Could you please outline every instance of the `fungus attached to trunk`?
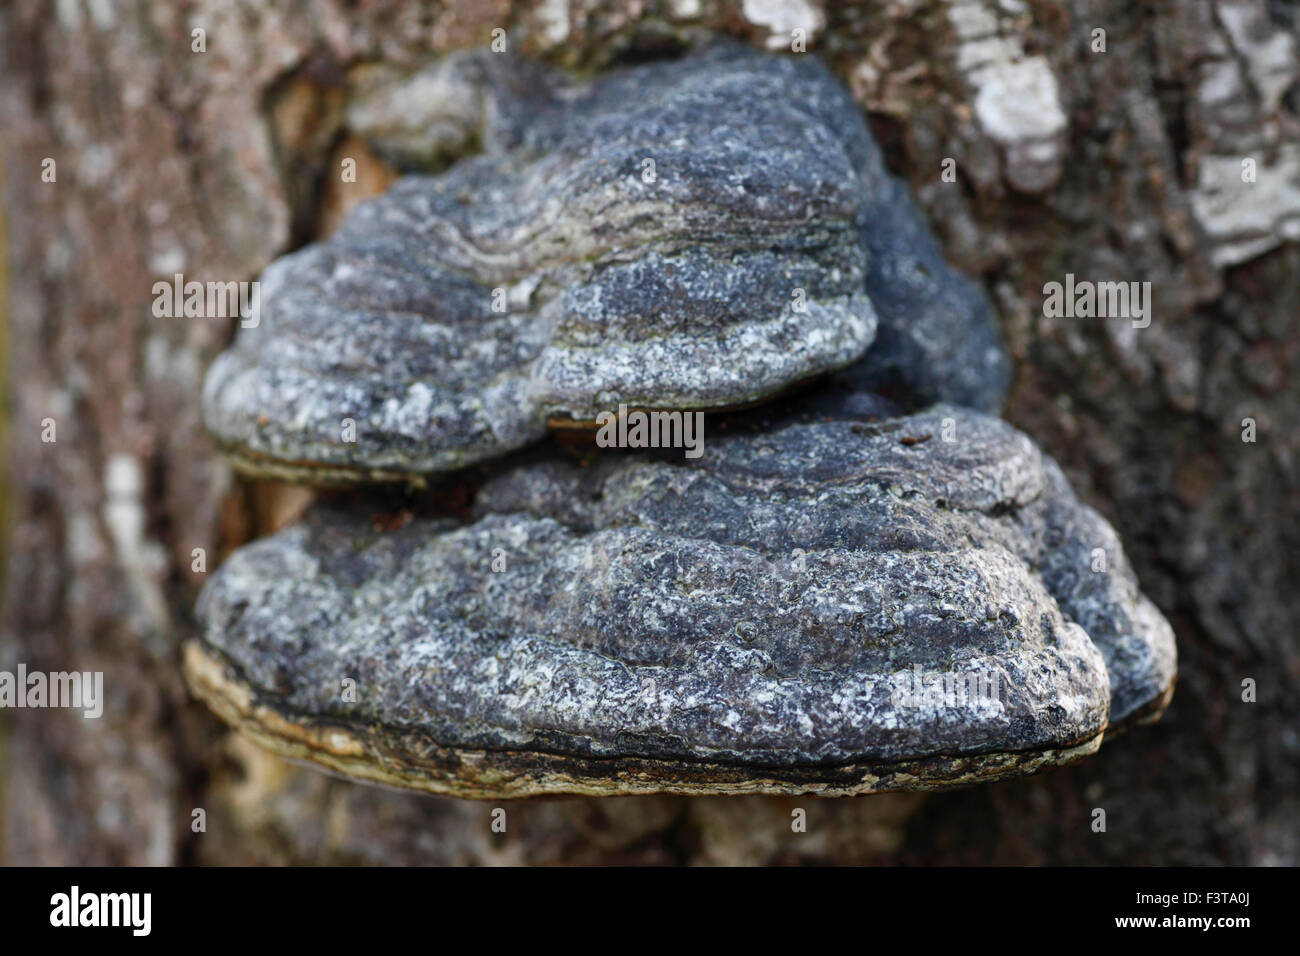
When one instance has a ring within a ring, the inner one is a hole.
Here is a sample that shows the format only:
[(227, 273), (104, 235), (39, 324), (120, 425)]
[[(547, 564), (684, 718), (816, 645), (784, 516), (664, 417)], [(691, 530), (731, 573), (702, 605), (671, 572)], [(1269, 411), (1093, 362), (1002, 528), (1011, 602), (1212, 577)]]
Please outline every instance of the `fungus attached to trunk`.
[[(1108, 726), (1162, 709), (1174, 676), (1169, 625), (1139, 592), (1109, 527), (1075, 500), (1055, 466), (1023, 435), (996, 419), (950, 406), (880, 420), (881, 400), (853, 395), (753, 430), (737, 427), (695, 462), (618, 454), (585, 468), (559, 456), (541, 456), (501, 472), (481, 487), (468, 522), (421, 518), (385, 533), (354, 508), (322, 506), (296, 526), (237, 550), (211, 581), (199, 605), (204, 637), (187, 652), (191, 683), (217, 712), (269, 747), (368, 780), (460, 796), (503, 797), (550, 793), (866, 792), (960, 785), (1068, 762), (1095, 750)], [(1088, 570), (1096, 546), (1111, 553), (1104, 573)]]
[[(204, 396), (208, 424), (241, 468), (313, 481), (407, 481), (499, 457), (544, 436), (548, 423), (582, 427), (615, 408), (714, 409), (758, 405), (810, 376), (831, 379), (777, 403), (713, 418), (704, 457), (601, 451), (582, 461), (552, 444), (461, 476), (474, 497), (469, 515), (376, 523), (362, 498), (321, 503), (296, 525), (237, 550), (209, 581), (198, 606), (203, 633), (185, 652), (190, 686), (224, 718), (271, 749), (366, 780), (453, 795), (794, 792), (845, 794), (957, 786), (1069, 762), (1097, 749), (1106, 730), (1158, 716), (1170, 698), (1176, 662), (1170, 626), (1139, 590), (1113, 530), (1074, 496), (1059, 468), (1010, 425), (961, 405), (997, 409), (1009, 371), (984, 294), (948, 266), (845, 91), (812, 58), (776, 58), (724, 42), (683, 57), (581, 81), (509, 58), (466, 53), (399, 80), (376, 78), (347, 111), (353, 128), (408, 167), (435, 164), (473, 139), (486, 151), (437, 176), (413, 175), (353, 212), (333, 238), (277, 261), (264, 273), (263, 314), (211, 368)], [(465, 94), (452, 106), (421, 98), (442, 89)]]
[(498, 456), (542, 437), (548, 420), (588, 422), (617, 407), (705, 409), (747, 405), (859, 358), (872, 340), (877, 322), (865, 287), (867, 252), (860, 239), (861, 218), (883, 183), (860, 175), (869, 143), (861, 116), (824, 70), (723, 45), (701, 55), (617, 73), (587, 85), (554, 83), (552, 109), (506, 111), (496, 122), (523, 126), (489, 138), (516, 148), (467, 159), (440, 176), (405, 176), (383, 195), (355, 209), (332, 238), (276, 261), (262, 275), (261, 316), (212, 367), (205, 388), (205, 418), (220, 442), (245, 470), (325, 481), (409, 479)]
[[(261, 277), (260, 313), (210, 369), (204, 392), (204, 418), (234, 463), (247, 472), (321, 483), (407, 481), (490, 459), (543, 437), (548, 423), (585, 425), (615, 408), (714, 409), (748, 405), (862, 357), (880, 326), (880, 344), (858, 368), (864, 387), (901, 386), (923, 400), (947, 400), (995, 411), (1006, 388), (1008, 365), (983, 293), (945, 263), (904, 188), (891, 178), (852, 99), (813, 58), (779, 58), (719, 42), (680, 60), (648, 64), (582, 83), (522, 60), (485, 53), (461, 55), (405, 79), (374, 80), (349, 111), (352, 123), (385, 153), (408, 165), (432, 164), (476, 138), (486, 151), (437, 176), (411, 175), (352, 213), (333, 237), (274, 262)], [(456, 109), (420, 98), (453, 93), (463, 100)]]

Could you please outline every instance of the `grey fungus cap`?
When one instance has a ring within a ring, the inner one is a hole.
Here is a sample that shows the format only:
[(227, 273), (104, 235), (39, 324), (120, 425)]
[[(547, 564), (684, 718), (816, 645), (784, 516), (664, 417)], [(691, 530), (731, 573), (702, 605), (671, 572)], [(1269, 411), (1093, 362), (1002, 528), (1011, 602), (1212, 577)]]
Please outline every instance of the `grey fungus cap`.
[(372, 80), (349, 108), (350, 122), (388, 156), (418, 170), (475, 141), (485, 151), (440, 174), (403, 176), (387, 193), (357, 207), (330, 239), (276, 260), (260, 279), (260, 314), (210, 369), (203, 394), (205, 422), (233, 462), (245, 472), (322, 484), (392, 481), (422, 484), (427, 476), (493, 459), (542, 438), (551, 425), (584, 427), (617, 406), (679, 410), (741, 407), (770, 398), (799, 382), (851, 364), (862, 388), (900, 388), (922, 402), (944, 400), (995, 411), (1006, 391), (1010, 368), (983, 292), (946, 264), (904, 187), (891, 178), (855, 104), (834, 78), (812, 57), (784, 58), (719, 41), (680, 59), (615, 71), (585, 83), (517, 58), (479, 53), (452, 56), (411, 76)]
[[(824, 70), (723, 45), (681, 60), (638, 67), (583, 84), (554, 77), (526, 94), (549, 109), (494, 109), (493, 144), (514, 147), (466, 159), (439, 176), (404, 176), (387, 193), (356, 208), (331, 238), (275, 261), (261, 278), (261, 315), (210, 369), (203, 397), (207, 425), (237, 464), (250, 471), (323, 482), (409, 480), (493, 458), (544, 437), (548, 420), (587, 422), (615, 408), (712, 409), (747, 405), (858, 359), (874, 339), (876, 319), (866, 287), (868, 253), (860, 240), (861, 218), (885, 183), (860, 175), (870, 143), (857, 108)], [(525, 69), (517, 61), (477, 71)]]
[[(481, 487), (467, 520), (418, 517), (395, 531), (381, 531), (357, 508), (322, 505), (298, 525), (239, 549), (214, 576), (199, 601), (202, 636), (186, 652), (190, 684), (222, 716), (273, 750), (367, 780), (463, 797), (506, 797), (553, 793), (853, 793), (958, 786), (1069, 762), (1095, 750), (1109, 727), (1159, 714), (1171, 692), (1176, 657), (1170, 627), (1140, 592), (1110, 527), (1073, 497), (1056, 467), (1022, 434), (1000, 421), (950, 405), (894, 416), (879, 398), (851, 393), (816, 398), (761, 426), (729, 428), (697, 462), (638, 454), (604, 455), (588, 466), (551, 452), (502, 470)], [(1104, 572), (1090, 570), (1098, 546), (1110, 556)]]

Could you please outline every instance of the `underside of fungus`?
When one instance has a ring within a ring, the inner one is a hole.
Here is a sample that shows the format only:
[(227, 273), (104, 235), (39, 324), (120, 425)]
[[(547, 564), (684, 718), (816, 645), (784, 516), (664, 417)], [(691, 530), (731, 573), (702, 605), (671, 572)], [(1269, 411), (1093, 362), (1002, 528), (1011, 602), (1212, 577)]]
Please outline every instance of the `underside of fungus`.
[[(1174, 677), (1170, 627), (1138, 590), (1112, 531), (1070, 493), (1056, 466), (1008, 424), (952, 406), (880, 419), (881, 400), (852, 394), (758, 430), (715, 439), (699, 462), (619, 454), (586, 466), (549, 454), (502, 471), (480, 488), (469, 520), (417, 518), (395, 531), (376, 531), (371, 516), (349, 507), (318, 507), (303, 523), (241, 549), (219, 571), (199, 606), (205, 634), (189, 651), (190, 682), (218, 712), (272, 749), (366, 779), (460, 796), (517, 796), (561, 792), (812, 792), (842, 794), (961, 785), (1071, 761), (1095, 750), (1107, 728), (1162, 710)], [(1108, 554), (1105, 572), (1087, 571), (1095, 545)]]

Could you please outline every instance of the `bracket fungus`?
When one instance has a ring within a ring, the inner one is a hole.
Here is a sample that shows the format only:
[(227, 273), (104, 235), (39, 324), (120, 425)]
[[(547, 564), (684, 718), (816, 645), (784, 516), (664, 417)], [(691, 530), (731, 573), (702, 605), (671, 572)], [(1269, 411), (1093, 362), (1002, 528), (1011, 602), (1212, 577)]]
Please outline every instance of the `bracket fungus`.
[[(873, 339), (876, 321), (865, 287), (866, 254), (856, 231), (860, 209), (870, 195), (855, 163), (865, 132), (853, 104), (819, 71), (785, 69), (786, 77), (767, 75), (752, 56), (714, 56), (638, 68), (572, 91), (564, 107), (530, 113), (514, 138), (532, 147), (472, 157), (438, 176), (409, 176), (350, 214), (334, 237), (272, 263), (262, 278), (262, 315), (212, 367), (205, 388), (206, 421), (234, 458), (253, 470), (306, 473), (322, 480), (419, 476), (493, 458), (544, 436), (548, 419), (588, 421), (614, 406), (702, 410), (748, 404), (858, 359)], [(355, 422), (355, 436), (340, 434), (342, 419)]]
[[(553, 454), (503, 469), (478, 490), (471, 521), (418, 517), (394, 532), (379, 531), (353, 507), (324, 505), (296, 526), (242, 548), (227, 561), (201, 597), (202, 640), (189, 651), (191, 683), (217, 712), (270, 748), (369, 780), (465, 797), (520, 796), (558, 792), (809, 792), (840, 794), (959, 785), (1071, 761), (1096, 749), (1107, 727), (1160, 711), (1171, 689), (1174, 655), (1170, 627), (1141, 594), (1106, 523), (1076, 500), (1054, 467), (1023, 434), (995, 419), (950, 405), (878, 420), (843, 407), (716, 439), (698, 462), (621, 453), (584, 467)], [(1115, 552), (1105, 574), (1074, 573), (1098, 536)], [(351, 703), (338, 693), (344, 674), (362, 689)]]
[(1007, 368), (987, 305), (972, 285), (944, 263), (904, 190), (891, 179), (854, 103), (820, 64), (765, 55), (737, 44), (719, 43), (680, 60), (639, 66), (583, 83), (515, 59), (490, 55), (457, 58), (454, 83), (442, 64), (424, 86), (411, 79), (372, 108), (352, 110), (356, 123), (408, 164), (420, 151), (408, 125), (394, 125), (392, 114), (412, 111), (412, 91), (452, 89), (483, 105), (453, 123), (435, 113), (422, 119), (444, 135), (424, 145), (431, 162), (446, 141), (461, 143), (480, 119), (486, 151), (434, 176), (412, 174), (351, 213), (332, 237), (275, 261), (261, 278), (261, 315), (211, 367), (204, 389), (204, 419), (232, 460), (245, 471), (324, 484), (392, 480), (421, 484), (425, 476), (497, 457), (543, 437), (548, 424), (583, 424), (618, 406), (700, 411), (748, 405), (861, 358), (876, 334), (878, 309), (885, 311), (884, 345), (862, 369), (867, 384), (899, 373), (921, 397), (995, 408), (1006, 385)]
[[(354, 120), (410, 166), (482, 128), (483, 153), (437, 176), (410, 176), (351, 215), (334, 239), (279, 260), (265, 272), (265, 320), (216, 361), (205, 394), (208, 424), (243, 468), (315, 481), (403, 480), (473, 464), (469, 512), (448, 517), (425, 497), (411, 520), (380, 525), (357, 495), (320, 501), (296, 524), (237, 549), (204, 587), (185, 666), (192, 689), (223, 718), (269, 749), (367, 781), (468, 798), (557, 793), (861, 793), (954, 787), (1070, 762), (1096, 750), (1106, 732), (1159, 715), (1172, 695), (1176, 657), (1170, 626), (1140, 591), (1112, 528), (1074, 496), (1059, 468), (1016, 429), (980, 410), (1000, 405), (1009, 371), (983, 294), (944, 262), (904, 189), (890, 178), (854, 104), (821, 66), (721, 42), (677, 60), (636, 67), (584, 82), (501, 58), (459, 57), (357, 106)], [(578, 454), (555, 443), (517, 452), (544, 435), (548, 419), (582, 424), (618, 402), (647, 408), (735, 409), (709, 418), (714, 433), (702, 458), (629, 451)], [(450, 115), (412, 91), (475, 89), (479, 98)], [(344, 416), (359, 422), (356, 444), (339, 443), (330, 429)], [(492, 286), (507, 289), (508, 311), (491, 312)], [(644, 157), (656, 156), (657, 182), (639, 178)], [(790, 308), (791, 288), (806, 291), (807, 309)], [(774, 398), (818, 374), (825, 380)], [(902, 392), (906, 408), (876, 391)]]

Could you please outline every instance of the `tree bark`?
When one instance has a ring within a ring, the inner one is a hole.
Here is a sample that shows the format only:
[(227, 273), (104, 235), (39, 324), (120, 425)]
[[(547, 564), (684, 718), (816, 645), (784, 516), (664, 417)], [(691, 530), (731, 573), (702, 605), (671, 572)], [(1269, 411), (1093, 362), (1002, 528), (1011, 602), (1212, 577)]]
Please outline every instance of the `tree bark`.
[[(11, 1), (1, 9), (9, 529), (0, 669), (104, 671), (106, 710), (99, 720), (59, 709), (0, 712), (0, 859), (8, 863), (175, 864), (209, 862), (1300, 863), (1300, 9), (1264, 0), (896, 0), (861, 4), (576, 0), (569, 3)], [(591, 69), (663, 51), (709, 31), (729, 32), (792, 55), (823, 55), (868, 114), (895, 173), (910, 181), (952, 261), (986, 283), (1018, 369), (1005, 414), (1063, 464), (1079, 492), (1117, 527), (1145, 588), (1172, 622), (1179, 640), (1180, 682), (1166, 717), (1068, 769), (950, 794), (853, 798), (557, 799), (508, 806), (508, 832), (490, 831), (492, 805), (386, 792), (283, 763), (234, 736), (191, 700), (180, 678), (179, 653), (205, 573), (193, 571), (194, 549), (219, 556), (291, 517), (305, 497), (294, 489), (235, 481), (205, 436), (198, 409), (203, 372), (232, 333), (229, 320), (156, 319), (151, 311), (155, 281), (252, 279), (275, 257), (331, 229), (343, 208), (384, 187), (393, 175), (345, 126), (351, 72), (368, 63), (411, 65), (445, 51), (484, 44), (501, 28), (511, 44), (565, 66)], [(1044, 314), (1043, 285), (1066, 277), (1152, 282), (1151, 326)], [(341, 156), (358, 157), (360, 182), (345, 186), (334, 172)], [(791, 29), (807, 29), (808, 54), (790, 54)], [(791, 809), (808, 810), (808, 833), (791, 831)], [(1093, 832), (1093, 808), (1105, 808), (1106, 832)], [(1242, 680), (1253, 679), (1258, 702), (1243, 702)]]

